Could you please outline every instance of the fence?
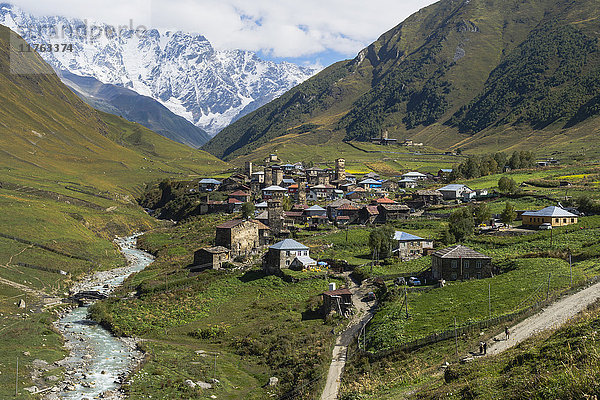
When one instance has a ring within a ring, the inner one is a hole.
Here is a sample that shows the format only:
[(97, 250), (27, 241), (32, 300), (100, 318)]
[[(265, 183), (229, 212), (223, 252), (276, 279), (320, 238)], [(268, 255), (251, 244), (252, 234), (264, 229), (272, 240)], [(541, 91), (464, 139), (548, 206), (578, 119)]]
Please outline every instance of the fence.
[[(487, 328), (530, 316), (534, 314), (542, 308), (548, 305), (560, 297), (574, 293), (584, 288), (600, 282), (600, 276), (595, 276), (563, 290), (554, 292), (551, 296), (545, 295), (546, 299), (534, 301), (531, 305), (521, 308), (524, 303), (536, 298), (540, 292), (537, 289), (516, 308), (520, 308), (516, 311), (487, 319), (473, 322), (440, 332), (435, 332), (427, 336), (408, 342), (402, 344), (394, 348), (373, 352), (360, 349), (360, 337), (357, 337), (358, 348), (359, 352), (366, 355), (373, 360), (377, 360), (395, 354), (412, 351), (422, 347), (446, 340), (469, 333), (481, 331), (483, 328)], [(545, 286), (547, 282), (543, 282), (540, 287)]]

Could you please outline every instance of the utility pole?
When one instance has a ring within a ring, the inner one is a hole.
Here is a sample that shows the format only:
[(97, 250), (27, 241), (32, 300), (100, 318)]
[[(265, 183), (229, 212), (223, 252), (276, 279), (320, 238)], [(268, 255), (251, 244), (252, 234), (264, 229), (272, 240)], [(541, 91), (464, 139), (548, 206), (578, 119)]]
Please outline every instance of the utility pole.
[(216, 382), (216, 376), (217, 360), (217, 353), (214, 353), (214, 362), (213, 379), (213, 383)]
[(551, 274), (550, 272), (548, 276), (548, 281), (547, 296), (547, 301), (549, 298), (550, 286), (550, 282)]
[(489, 318), (491, 318), (491, 283), (489, 283), (488, 286), (488, 304)]
[(573, 286), (573, 282), (572, 265), (572, 255), (570, 252), (569, 256), (570, 274), (570, 285), (571, 287)]
[(407, 293), (407, 289), (405, 286), (405, 300), (404, 298), (405, 306), (406, 317), (408, 320), (409, 316), (408, 310)]
[(17, 356), (16, 367), (16, 371), (15, 388), (15, 397), (19, 396), (18, 395), (18, 377), (19, 371), (18, 373), (19, 367), (19, 360)]
[(457, 335), (456, 318), (455, 316), (454, 318), (454, 327), (455, 345), (455, 349), (456, 355), (458, 358), (458, 348)]

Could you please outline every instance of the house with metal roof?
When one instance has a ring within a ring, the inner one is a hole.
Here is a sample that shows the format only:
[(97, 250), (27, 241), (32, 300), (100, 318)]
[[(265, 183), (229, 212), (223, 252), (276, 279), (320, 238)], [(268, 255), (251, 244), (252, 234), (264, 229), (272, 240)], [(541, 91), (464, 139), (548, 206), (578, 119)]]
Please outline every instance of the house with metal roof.
[(215, 179), (209, 178), (205, 178), (199, 181), (199, 191), (202, 192), (210, 192), (218, 190), (219, 186), (223, 183), (222, 182)]
[(544, 224), (548, 224), (553, 227), (564, 226), (578, 223), (578, 216), (560, 207), (554, 206), (549, 206), (537, 211), (527, 211), (522, 214), (522, 225), (528, 227), (537, 228)]
[(282, 269), (288, 269), (296, 257), (310, 257), (309, 251), (308, 247), (292, 239), (285, 239), (269, 247), (268, 251), (263, 258), (263, 269), (269, 274), (280, 274)]
[(264, 200), (268, 200), (276, 198), (282, 198), (288, 193), (288, 189), (282, 187), (277, 185), (272, 185), (262, 189), (263, 198)]
[(464, 199), (464, 198), (475, 194), (475, 191), (471, 189), (465, 185), (461, 184), (450, 184), (436, 190), (443, 194), (443, 199), (446, 200)]
[(393, 238), (395, 242), (393, 253), (398, 257), (404, 259), (416, 258), (421, 256), (428, 250), (433, 248), (433, 241), (431, 240), (422, 238), (403, 231), (396, 231)]
[(415, 171), (411, 171), (406, 173), (401, 176), (404, 179), (423, 180), (425, 180), (427, 179), (427, 175)]
[(402, 178), (398, 183), (400, 187), (405, 188), (415, 188), (418, 184), (417, 180), (413, 178)]
[(304, 210), (305, 215), (310, 218), (310, 217), (325, 216), (327, 212), (328, 211), (324, 208), (317, 205), (314, 205)]
[(492, 268), (491, 257), (478, 252), (462, 245), (456, 245), (440, 250), (432, 254), (432, 277), (437, 280), (443, 279), (448, 280), (459, 280), (478, 279), (491, 277), (493, 272)]
[(368, 178), (358, 182), (358, 185), (365, 189), (370, 189), (381, 188), (382, 183), (376, 179)]

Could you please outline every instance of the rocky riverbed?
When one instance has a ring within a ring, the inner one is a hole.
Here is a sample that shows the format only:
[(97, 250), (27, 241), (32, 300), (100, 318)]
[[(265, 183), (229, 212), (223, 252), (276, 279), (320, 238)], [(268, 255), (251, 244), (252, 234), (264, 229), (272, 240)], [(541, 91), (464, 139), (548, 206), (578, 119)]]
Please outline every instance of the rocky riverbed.
[[(54, 385), (45, 395), (44, 399), (49, 400), (120, 399), (124, 398), (119, 386), (139, 364), (143, 358), (143, 354), (137, 349), (137, 340), (129, 338), (117, 338), (96, 323), (87, 319), (88, 307), (75, 307), (65, 314), (54, 324), (64, 337), (66, 347), (69, 351), (69, 356), (55, 364), (65, 368), (65, 376), (63, 381)], [(108, 295), (130, 275), (143, 269), (153, 262), (153, 256), (135, 248), (137, 235), (125, 238), (119, 238), (115, 240), (128, 262), (127, 266), (109, 271), (103, 271), (87, 277), (75, 285), (71, 291), (75, 293), (82, 291), (98, 291)], [(40, 365), (42, 372), (44, 366)]]

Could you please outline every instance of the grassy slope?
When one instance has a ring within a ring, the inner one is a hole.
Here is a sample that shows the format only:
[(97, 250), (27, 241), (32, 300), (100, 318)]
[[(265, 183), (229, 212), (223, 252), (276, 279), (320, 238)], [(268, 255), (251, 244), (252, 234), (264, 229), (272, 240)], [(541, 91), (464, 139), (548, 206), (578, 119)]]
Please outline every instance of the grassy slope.
[[(572, 127), (564, 128), (569, 115), (548, 126), (532, 128), (526, 123), (512, 124), (517, 118), (503, 120), (504, 114), (498, 117), (499, 125), (492, 124), (474, 135), (459, 133), (458, 128), (444, 125), (459, 109), (485, 93), (501, 93), (486, 83), (491, 72), (509, 58), (517, 68), (528, 68), (528, 64), (518, 65), (519, 44), (527, 41), (536, 49), (535, 39), (528, 36), (538, 24), (547, 25), (558, 20), (562, 25), (574, 27), (593, 38), (597, 36), (597, 8), (592, 1), (577, 2), (576, 7), (556, 0), (500, 1), (475, 0), (468, 3), (441, 1), (421, 10), (382, 36), (353, 60), (338, 63), (225, 129), (204, 147), (210, 152), (226, 159), (241, 157), (259, 159), (269, 151), (297, 148), (316, 160), (323, 156), (321, 148), (336, 146), (343, 152), (349, 149), (341, 143), (343, 139), (378, 135), (381, 129), (387, 129), (392, 137), (417, 139), (440, 149), (460, 147), (472, 151), (491, 151), (514, 148), (533, 149), (544, 155), (576, 154), (582, 152), (598, 156), (595, 146), (589, 146), (590, 140), (598, 135), (599, 118), (593, 116)], [(542, 81), (553, 74), (562, 55), (549, 52), (548, 71), (530, 79)], [(526, 96), (550, 97), (543, 106), (556, 100), (542, 91), (525, 91), (526, 104), (538, 102)], [(595, 94), (577, 92), (566, 96), (576, 102), (584, 102)], [(575, 77), (553, 90), (559, 94), (580, 83)], [(598, 65), (593, 52), (587, 59), (586, 74)], [(528, 105), (525, 113), (536, 114), (535, 106)], [(462, 58), (454, 59), (459, 48), (465, 51)], [(508, 78), (520, 75), (509, 68)], [(409, 127), (406, 117), (413, 121)], [(521, 107), (521, 102), (510, 106)]]
[[(8, 29), (0, 26), (0, 207), (0, 234), (11, 237), (0, 237), (0, 277), (55, 295), (62, 295), (73, 279), (89, 271), (122, 265), (124, 261), (111, 241), (115, 234), (124, 235), (136, 230), (147, 230), (156, 224), (133, 200), (146, 183), (166, 178), (188, 178), (226, 169), (226, 164), (207, 154), (170, 141), (141, 126), (111, 115), (98, 112), (83, 103), (60, 81), (37, 55), (16, 52), (20, 38), (14, 37), (12, 47)], [(53, 361), (64, 355), (58, 336), (48, 328), (53, 316), (48, 313), (38, 313), (39, 298), (18, 289), (2, 286), (0, 293), (0, 327), (3, 340), (0, 349), (0, 397), (14, 396), (14, 363), (19, 355), (22, 372), (35, 357)], [(21, 298), (27, 298), (27, 310), (19, 310), (13, 305)], [(20, 386), (29, 385), (27, 375), (23, 372)], [(11, 67), (25, 68), (25, 74), (15, 74)], [(23, 356), (23, 351), (29, 351), (32, 356)], [(26, 319), (16, 315), (21, 313), (28, 315)], [(19, 396), (27, 399), (26, 391)]]
[[(326, 370), (333, 337), (330, 332), (335, 325), (326, 323), (314, 312), (318, 295), (327, 288), (328, 280), (318, 279), (292, 284), (273, 276), (264, 276), (258, 269), (247, 272), (231, 271), (208, 271), (191, 278), (183, 267), (191, 263), (194, 250), (211, 243), (214, 237), (214, 226), (223, 220), (223, 216), (212, 215), (197, 217), (170, 228), (164, 228), (145, 234), (140, 240), (141, 245), (159, 256), (157, 260), (145, 270), (129, 278), (118, 294), (124, 294), (138, 289), (139, 298), (120, 296), (112, 300), (100, 302), (94, 308), (95, 316), (117, 332), (136, 335), (146, 339), (143, 345), (149, 356), (149, 360), (127, 388), (132, 399), (145, 399), (150, 392), (154, 398), (204, 398), (213, 394), (226, 399), (264, 399), (271, 393), (282, 394), (306, 384), (304, 398), (314, 398)], [(196, 350), (218, 353), (216, 377), (221, 381), (216, 390), (206, 391), (188, 388), (182, 383), (187, 379), (208, 381), (214, 374), (214, 358), (197, 355)], [(273, 388), (263, 387), (271, 375), (280, 378), (280, 386)], [(192, 336), (200, 331), (202, 336)]]

